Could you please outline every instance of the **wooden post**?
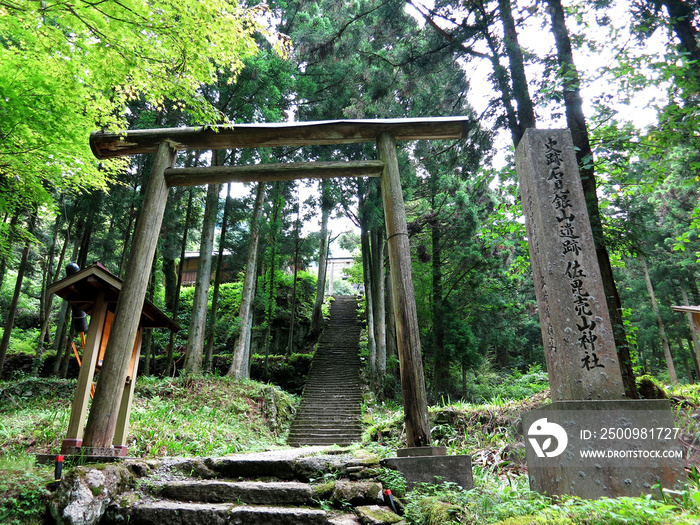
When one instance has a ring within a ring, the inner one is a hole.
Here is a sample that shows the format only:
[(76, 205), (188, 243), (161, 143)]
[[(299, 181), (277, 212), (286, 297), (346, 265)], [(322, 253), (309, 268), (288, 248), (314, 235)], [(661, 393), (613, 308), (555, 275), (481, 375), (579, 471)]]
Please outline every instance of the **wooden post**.
[(84, 445), (88, 447), (110, 447), (115, 433), (122, 395), (147, 289), (150, 273), (168, 194), (163, 170), (174, 165), (176, 152), (169, 141), (165, 140), (160, 144), (145, 192), (144, 200), (134, 235), (125, 278), (116, 307), (115, 315), (100, 377), (85, 431)]
[(409, 239), (394, 137), (388, 133), (380, 133), (378, 140), (378, 157), (386, 164), (381, 176), (382, 196), (386, 226), (397, 340), (408, 447), (418, 447), (427, 446), (431, 444), (427, 403), (416, 306), (412, 275)]
[(73, 402), (66, 439), (62, 442), (62, 450), (67, 453), (67, 447), (78, 447), (82, 445), (84, 423), (87, 412), (94, 373), (102, 338), (107, 311), (107, 304), (104, 298), (104, 290), (98, 296), (95, 302), (91, 316), (87, 339)]
[(114, 439), (114, 447), (122, 450), (122, 455), (126, 455), (127, 446), (126, 445), (128, 434), (130, 413), (138, 370), (138, 362), (142, 345), (143, 328), (141, 326), (138, 330), (127, 374), (128, 374), (123, 389)]

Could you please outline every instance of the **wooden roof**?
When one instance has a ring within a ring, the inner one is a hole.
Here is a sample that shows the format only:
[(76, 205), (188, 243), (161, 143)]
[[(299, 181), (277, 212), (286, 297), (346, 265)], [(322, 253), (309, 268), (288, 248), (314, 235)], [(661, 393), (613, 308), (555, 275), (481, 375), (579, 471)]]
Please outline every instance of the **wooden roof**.
[[(109, 310), (114, 311), (123, 281), (99, 264), (94, 264), (82, 270), (50, 285), (48, 289), (49, 293), (53, 293), (66, 300), (72, 305), (87, 313), (91, 314), (100, 291), (104, 291)], [(146, 299), (141, 314), (141, 326), (152, 328), (167, 328), (176, 333), (182, 328), (154, 305)]]
[(90, 135), (90, 147), (98, 159), (155, 152), (162, 141), (170, 139), (180, 150), (202, 150), (286, 146), (333, 145), (376, 141), (380, 133), (387, 132), (392, 134), (396, 140), (463, 139), (474, 125), (473, 120), (464, 116), (453, 117), (341, 120), (281, 123), (236, 124), (232, 126), (187, 127), (141, 130), (132, 130), (114, 133), (95, 132)]

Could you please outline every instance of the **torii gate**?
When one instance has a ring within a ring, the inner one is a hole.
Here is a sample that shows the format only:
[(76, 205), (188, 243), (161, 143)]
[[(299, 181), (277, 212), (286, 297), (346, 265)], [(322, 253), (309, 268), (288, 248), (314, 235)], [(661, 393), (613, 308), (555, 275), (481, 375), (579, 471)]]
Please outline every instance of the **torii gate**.
[[(144, 200), (134, 234), (125, 277), (116, 307), (112, 330), (84, 437), (84, 449), (110, 447), (114, 436), (121, 396), (139, 320), (138, 314), (142, 308), (168, 194), (168, 187), (213, 183), (288, 180), (292, 179), (372, 176), (381, 178), (398, 348), (408, 447), (430, 446), (430, 432), (406, 219), (396, 149), (396, 140), (460, 139), (466, 137), (473, 122), (467, 117), (323, 121), (279, 124), (238, 124), (234, 126), (219, 126), (128, 131), (119, 133), (93, 133), (90, 138), (91, 151), (100, 159), (144, 153), (157, 153), (145, 191)], [(335, 145), (376, 141), (379, 160), (347, 162), (320, 162), (174, 169), (177, 150), (207, 150), (286, 146)]]

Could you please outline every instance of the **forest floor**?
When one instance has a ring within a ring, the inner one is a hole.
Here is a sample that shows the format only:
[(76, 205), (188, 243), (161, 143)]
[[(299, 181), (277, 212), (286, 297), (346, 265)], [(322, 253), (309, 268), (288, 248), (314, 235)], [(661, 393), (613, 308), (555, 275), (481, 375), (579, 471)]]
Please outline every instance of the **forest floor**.
[[(700, 522), (700, 478), (697, 467), (700, 463), (700, 384), (668, 390), (687, 459), (688, 486), (678, 494), (590, 501), (567, 497), (554, 499), (529, 491), (520, 415), (548, 401), (548, 391), (522, 391), (522, 399), (492, 398), (481, 403), (446, 402), (430, 408), (431, 430), (434, 444), (447, 447), (449, 454), (468, 454), (472, 457), (475, 488), (467, 491), (453, 485), (424, 486), (407, 493), (401, 479), (391, 471), (383, 472), (383, 481), (405, 502), (407, 522), (416, 524), (483, 523), (510, 525), (549, 523), (574, 524), (659, 524)], [(219, 377), (200, 379), (167, 379), (139, 378), (132, 416), (129, 455), (138, 457), (207, 456), (285, 448), (286, 435), (299, 398), (270, 385), (252, 381), (238, 382)], [(53, 468), (35, 464), (33, 454), (57, 452), (67, 427), (75, 381), (26, 378), (0, 383), (0, 523), (42, 523), (43, 502), (49, 495), (45, 486), (53, 479)], [(383, 457), (393, 456), (405, 441), (401, 406), (378, 402), (367, 396), (363, 409), (364, 440), (355, 446)], [(508, 379), (509, 384), (533, 380), (523, 376)]]

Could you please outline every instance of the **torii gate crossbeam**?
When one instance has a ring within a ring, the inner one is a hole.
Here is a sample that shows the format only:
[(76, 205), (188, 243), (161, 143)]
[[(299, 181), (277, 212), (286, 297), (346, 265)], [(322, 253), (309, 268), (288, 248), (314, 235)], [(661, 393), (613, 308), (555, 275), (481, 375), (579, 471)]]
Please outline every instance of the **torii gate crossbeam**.
[(126, 274), (117, 306), (100, 379), (84, 435), (85, 448), (111, 447), (124, 382), (138, 325), (138, 316), (132, 313), (142, 309), (168, 193), (168, 185), (204, 184), (208, 182), (223, 182), (245, 176), (247, 180), (272, 180), (271, 170), (286, 179), (307, 178), (316, 170), (316, 177), (330, 177), (334, 167), (281, 165), (266, 168), (242, 167), (214, 170), (210, 169), (179, 174), (182, 170), (173, 168), (177, 150), (203, 150), (282, 146), (330, 145), (377, 141), (380, 160), (338, 168), (337, 173), (349, 176), (353, 169), (370, 172), (358, 174), (373, 176), (380, 172), (386, 222), (403, 396), (408, 447), (417, 447), (430, 445), (428, 414), (405, 213), (400, 182), (395, 140), (464, 139), (472, 126), (472, 120), (466, 117), (444, 117), (440, 118), (351, 120), (274, 124), (245, 124), (230, 126), (127, 131), (118, 133), (93, 133), (90, 138), (91, 147), (97, 158), (103, 158), (157, 152), (133, 238)]

